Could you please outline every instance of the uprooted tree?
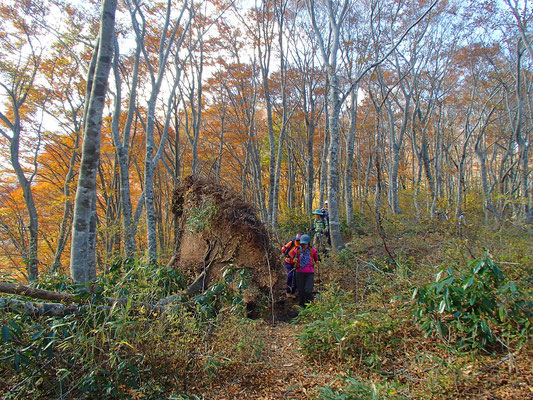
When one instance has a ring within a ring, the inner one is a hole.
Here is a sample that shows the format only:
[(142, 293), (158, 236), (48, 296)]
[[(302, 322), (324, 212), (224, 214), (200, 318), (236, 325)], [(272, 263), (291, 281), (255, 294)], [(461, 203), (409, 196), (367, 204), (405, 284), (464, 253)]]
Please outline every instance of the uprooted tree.
[[(248, 277), (248, 286), (243, 292), (243, 300), (250, 312), (259, 304), (273, 306), (280, 299), (283, 292), (283, 276), (280, 260), (270, 241), (268, 230), (257, 216), (255, 209), (232, 191), (221, 185), (199, 177), (189, 176), (173, 191), (172, 208), (176, 218), (177, 226), (175, 248), (168, 266), (178, 270), (190, 280), (186, 292), (160, 299), (153, 304), (142, 305), (151, 309), (158, 309), (171, 304), (174, 299), (184, 295), (192, 296), (205, 290), (212, 284), (221, 280), (227, 268), (246, 270)], [(76, 303), (85, 303), (73, 294), (41, 290), (14, 284), (0, 282), (0, 292), (53, 301), (53, 303), (35, 303), (11, 299), (0, 299), (0, 309), (34, 315), (60, 315), (83, 312), (88, 309), (84, 304), (72, 305)], [(124, 303), (125, 299), (115, 299), (105, 298), (106, 307)]]
[(221, 185), (200, 177), (188, 176), (174, 191), (172, 208), (178, 223), (176, 246), (169, 266), (175, 268), (194, 281), (187, 292), (191, 293), (200, 291), (221, 278), (226, 267), (231, 264), (237, 268), (246, 268), (250, 273), (250, 287), (244, 292), (244, 301), (250, 305), (267, 296), (272, 301), (277, 301), (283, 292), (282, 270), (279, 258), (271, 244), (266, 226), (259, 220), (255, 209), (232, 191)]

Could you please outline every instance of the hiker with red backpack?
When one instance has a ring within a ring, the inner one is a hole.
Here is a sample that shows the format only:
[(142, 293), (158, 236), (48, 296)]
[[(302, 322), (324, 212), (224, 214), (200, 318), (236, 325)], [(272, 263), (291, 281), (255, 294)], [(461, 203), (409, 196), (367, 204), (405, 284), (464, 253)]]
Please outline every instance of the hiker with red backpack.
[(284, 264), (287, 272), (287, 280), (286, 291), (287, 295), (294, 295), (296, 291), (295, 271), (294, 258), (295, 253), (296, 249), (300, 247), (300, 240), (301, 234), (298, 234), (295, 238), (283, 246), (281, 250), (285, 256), (285, 260)]
[(316, 249), (310, 246), (310, 236), (305, 234), (300, 237), (300, 246), (295, 250), (293, 259), (296, 270), (296, 284), (299, 294), (299, 304), (301, 307), (305, 307), (306, 303), (312, 301), (315, 272), (315, 266), (318, 268), (319, 259), (318, 254)]

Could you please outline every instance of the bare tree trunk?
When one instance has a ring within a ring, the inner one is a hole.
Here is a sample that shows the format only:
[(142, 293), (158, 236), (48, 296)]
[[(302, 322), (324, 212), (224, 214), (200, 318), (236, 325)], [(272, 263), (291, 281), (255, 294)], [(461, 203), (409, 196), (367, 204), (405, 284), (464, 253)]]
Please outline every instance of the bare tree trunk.
[[(21, 111), (24, 107), (29, 94), (34, 84), (37, 71), (40, 65), (40, 57), (33, 52), (33, 46), (31, 54), (19, 57), (28, 59), (27, 65), (20, 69), (29, 71), (21, 72), (22, 76), (16, 71), (7, 74), (7, 83), (3, 79), (0, 84), (6, 92), (7, 101), (11, 103), (11, 116), (0, 111), (0, 120), (4, 123), (0, 127), (0, 134), (9, 142), (10, 156), (10, 162), (16, 175), (17, 181), (22, 188), (23, 196), (29, 220), (28, 226), (29, 234), (29, 240), (28, 247), (20, 249), (26, 266), (27, 276), (30, 281), (38, 280), (38, 216), (31, 187), (33, 179), (37, 172), (37, 156), (40, 148), (41, 136), (40, 127), (37, 132), (37, 142), (31, 175), (28, 179), (20, 162), (20, 143), (22, 130)], [(4, 125), (8, 127), (11, 132), (11, 136), (3, 130)], [(28, 43), (32, 41), (28, 38)]]
[(352, 93), (352, 99), (351, 106), (349, 110), (350, 114), (350, 126), (346, 143), (346, 170), (344, 176), (345, 201), (346, 221), (348, 226), (353, 227), (354, 225), (354, 216), (353, 193), (353, 163), (354, 155), (355, 137), (357, 126), (357, 113), (358, 109), (357, 100), (357, 87)]
[[(305, 191), (303, 195), (304, 210), (309, 217), (309, 223), (312, 224), (312, 216), (315, 181), (314, 150), (315, 136), (318, 122), (321, 117), (323, 107), (319, 106), (319, 103), (317, 90), (322, 89), (323, 83), (316, 75), (315, 58), (316, 48), (311, 41), (310, 47), (306, 47), (300, 52), (295, 52), (295, 61), (299, 69), (303, 71), (303, 76), (300, 85), (297, 89), (300, 95), (304, 114), (305, 130), (305, 141), (299, 152), (304, 153), (304, 169), (305, 175), (303, 180)], [(319, 183), (319, 192), (324, 193), (324, 182), (323, 175), (321, 173)], [(325, 171), (325, 154), (322, 153), (320, 171)], [(292, 46), (299, 46), (300, 44), (298, 35), (291, 35), (291, 39), (296, 41)]]
[(314, 169), (313, 155), (314, 141), (315, 129), (316, 127), (314, 122), (306, 118), (306, 134), (307, 138), (306, 142), (307, 150), (306, 177), (306, 188), (307, 190), (306, 195), (305, 210), (310, 217), (313, 205), (314, 177), (315, 174)]
[(63, 210), (63, 215), (60, 226), (56, 249), (54, 256), (54, 260), (51, 267), (53, 271), (59, 270), (61, 263), (61, 257), (67, 242), (67, 237), (70, 232), (72, 225), (72, 216), (73, 206), (70, 197), (70, 185), (74, 176), (74, 167), (79, 154), (78, 150), (80, 139), (80, 129), (79, 124), (76, 124), (75, 132), (76, 138), (74, 144), (74, 149), (69, 160), (69, 166), (63, 187), (63, 195), (65, 198)]
[(436, 204), (437, 200), (443, 197), (443, 186), (442, 171), (441, 167), (443, 164), (443, 158), (444, 156), (442, 147), (442, 132), (441, 115), (442, 113), (441, 106), (439, 106), (439, 121), (437, 125), (436, 135), (435, 140), (435, 192), (432, 200), (431, 213), (433, 219), (436, 208)]
[(476, 154), (478, 157), (480, 165), (482, 185), (484, 198), (484, 204), (485, 222), (488, 223), (490, 217), (489, 212), (493, 214), (496, 218), (498, 216), (497, 212), (492, 202), (492, 194), (488, 182), (488, 178), (486, 162), (486, 155), (485, 151), (481, 149), (481, 144), (477, 144), (475, 148)]
[[(145, 158), (143, 203), (139, 202), (134, 221), (140, 213), (140, 205), (144, 204), (146, 212), (147, 240), (148, 244), (148, 254), (150, 261), (157, 261), (157, 233), (156, 229), (157, 221), (154, 204), (154, 176), (157, 163), (161, 157), (163, 148), (167, 137), (171, 111), (171, 99), (167, 104), (164, 131), (157, 149), (154, 138), (157, 101), (159, 97), (162, 83), (168, 70), (166, 67), (171, 55), (174, 54), (174, 65), (173, 86), (169, 97), (173, 97), (180, 79), (180, 74), (184, 64), (194, 49), (194, 45), (189, 48), (187, 57), (183, 60), (178, 57), (179, 51), (188, 33), (193, 19), (195, 15), (195, 11), (186, 0), (176, 14), (171, 8), (171, 2), (167, 1), (164, 11), (165, 18), (161, 26), (161, 33), (155, 57), (151, 57), (147, 44), (143, 43), (146, 31), (146, 18), (141, 9), (143, 5), (137, 0), (127, 0), (127, 4), (131, 18), (133, 28), (137, 39), (142, 45), (142, 51), (149, 74), (151, 87), (147, 102), (147, 114), (145, 126)], [(197, 43), (201, 40), (202, 35), (199, 35)], [(185, 21), (182, 20), (186, 14)]]
[(221, 179), (222, 161), (224, 152), (224, 139), (225, 127), (226, 107), (224, 102), (223, 107), (222, 114), (220, 118), (221, 125), (220, 129), (219, 142), (219, 150), (216, 165), (216, 179), (219, 183)]
[[(254, 42), (257, 52), (261, 74), (266, 113), (269, 150), (268, 195), (266, 205), (266, 222), (269, 227), (273, 229), (274, 199), (275, 194), (276, 154), (276, 140), (274, 132), (273, 109), (270, 87), (269, 77), (272, 52), (272, 45), (274, 33), (274, 25), (272, 16), (273, 10), (273, 3), (267, 0), (262, 0), (257, 7), (257, 14), (255, 17), (255, 27), (249, 29), (250, 33), (254, 37)], [(260, 197), (258, 201), (262, 201)]]
[[(326, 123), (324, 129), (324, 136), (322, 149), (321, 153), (319, 174), (320, 172), (319, 181), (319, 194), (318, 198), (319, 202), (319, 206), (323, 204), (324, 200), (328, 199), (327, 186), (327, 172), (328, 150), (330, 142), (330, 136), (329, 123)], [(330, 107), (328, 102), (326, 99), (325, 106), (325, 117), (328, 122), (329, 111)], [(329, 78), (326, 86), (329, 91)]]
[(287, 200), (288, 209), (292, 210), (295, 206), (295, 196), (294, 196), (295, 178), (294, 152), (291, 146), (287, 146), (287, 153), (288, 175)]
[(344, 246), (340, 231), (338, 199), (339, 182), (338, 163), (339, 139), (339, 121), (341, 104), (339, 96), (339, 77), (334, 73), (330, 73), (329, 79), (330, 83), (329, 92), (330, 114), (328, 118), (329, 132), (331, 137), (328, 152), (328, 167), (327, 172), (329, 212), (329, 218), (331, 241), (332, 247), (338, 250), (342, 249)]
[[(175, 98), (173, 103), (174, 123), (175, 138), (174, 147), (174, 181), (175, 185), (179, 184), (180, 180), (180, 170), (181, 166), (180, 149), (180, 121), (178, 115), (178, 107), (179, 101)], [(179, 217), (173, 212), (173, 225), (174, 237), (173, 246), (175, 250), (176, 255), (178, 251), (181, 238), (182, 230)]]
[(101, 22), (98, 45), (93, 56), (94, 68), (90, 70), (87, 82), (87, 87), (89, 95), (86, 107), (81, 164), (74, 211), (74, 221), (72, 237), (71, 264), (71, 275), (76, 282), (85, 283), (95, 276), (95, 255), (96, 199), (96, 177), (100, 156), (100, 144), (102, 117), (109, 74), (113, 57), (113, 49), (115, 14), (117, 6), (116, 0), (104, 0), (102, 7)]
[[(387, 109), (389, 117), (390, 140), (390, 144), (392, 152), (392, 163), (390, 167), (389, 186), (389, 199), (391, 210), (394, 214), (402, 214), (399, 202), (398, 189), (398, 176), (401, 157), (401, 152), (403, 145), (403, 141), (409, 120), (411, 93), (406, 93), (404, 90), (405, 103), (401, 106), (403, 113), (403, 117), (402, 124), (398, 132), (395, 123), (392, 103), (390, 100), (386, 100)], [(381, 84), (385, 84), (382, 78), (380, 78)], [(397, 75), (401, 75), (399, 71)]]
[(273, 230), (276, 231), (278, 226), (279, 193), (280, 191), (280, 180), (282, 160), (285, 138), (286, 137), (290, 118), (287, 99), (287, 95), (286, 58), (283, 41), (284, 33), (284, 28), (285, 12), (287, 1), (283, 1), (279, 4), (275, 3), (277, 20), (279, 31), (278, 41), (279, 45), (280, 65), (281, 85), (282, 107), (281, 125), (275, 162), (274, 177), (274, 183), (272, 193), (271, 219), (270, 224)]
[[(521, 71), (521, 59), (523, 51), (520, 47), (523, 40), (519, 40), (517, 46), (517, 66), (516, 93), (518, 108), (518, 112), (515, 133), (516, 137), (516, 141), (519, 147), (519, 154), (518, 167), (520, 178), (520, 185), (519, 194), (523, 201), (523, 219), (528, 223), (533, 223), (533, 214), (530, 207), (531, 199), (528, 187), (528, 175), (531, 172), (528, 167), (528, 150), (529, 144), (526, 139), (527, 133), (522, 129), (523, 117), (523, 102), (521, 86), (522, 86)], [(531, 51), (531, 46), (527, 46)]]
[(33, 281), (38, 279), (38, 259), (37, 255), (38, 249), (38, 217), (31, 187), (31, 182), (25, 175), (19, 160), (19, 154), (20, 134), (21, 130), (20, 121), (17, 110), (16, 120), (13, 132), (13, 136), (10, 141), (10, 160), (16, 174), (19, 183), (22, 189), (27, 211), (28, 211), (29, 221), (28, 227), (30, 236), (28, 248), (24, 258), (26, 265), (29, 280)]
[(193, 175), (198, 173), (198, 144), (200, 135), (202, 111), (203, 93), (203, 82), (202, 84), (203, 70), (204, 48), (203, 40), (200, 40), (199, 45), (200, 52), (198, 61), (195, 56), (191, 58), (191, 70), (197, 71), (191, 79), (191, 85), (189, 93), (189, 104), (192, 118), (191, 125), (192, 135), (190, 135), (188, 129), (185, 130), (191, 146), (192, 160), (191, 171)]
[(136, 104), (139, 68), (141, 45), (138, 38), (135, 55), (133, 73), (131, 81), (131, 89), (127, 116), (123, 131), (123, 136), (122, 141), (119, 134), (119, 125), (121, 106), (121, 77), (119, 67), (119, 48), (118, 41), (115, 41), (115, 55), (114, 70), (116, 94), (115, 103), (115, 108), (112, 123), (112, 127), (113, 143), (115, 147), (118, 160), (120, 179), (120, 197), (122, 205), (122, 221), (123, 227), (125, 256), (128, 258), (133, 258), (136, 251), (135, 228), (133, 219), (133, 215), (129, 177), (129, 157), (130, 135)]

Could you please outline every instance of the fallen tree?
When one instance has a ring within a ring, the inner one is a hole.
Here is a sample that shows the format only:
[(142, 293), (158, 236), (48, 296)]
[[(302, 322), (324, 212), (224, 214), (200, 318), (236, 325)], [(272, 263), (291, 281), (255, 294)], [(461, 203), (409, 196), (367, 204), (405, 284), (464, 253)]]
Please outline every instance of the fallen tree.
[(73, 304), (67, 305), (59, 303), (45, 303), (25, 301), (9, 298), (0, 298), (0, 309), (1, 311), (34, 316), (62, 316), (74, 314), (78, 314), (86, 312), (91, 307), (88, 305), (83, 305)]
[(229, 189), (215, 182), (196, 176), (189, 176), (174, 190), (172, 209), (178, 221), (179, 228), (177, 234), (179, 238), (168, 266), (177, 269), (194, 282), (189, 288), (190, 291), (201, 291), (211, 284), (220, 280), (228, 265), (248, 270), (250, 274), (249, 288), (244, 291), (244, 302), (251, 306), (265, 295), (273, 304), (279, 300), (284, 293), (284, 273), (278, 253), (271, 244), (268, 230), (258, 217), (255, 208)]
[[(60, 316), (83, 313), (92, 308), (100, 310), (104, 310), (119, 305), (126, 305), (129, 299), (115, 299), (107, 297), (99, 297), (98, 301), (93, 303), (90, 299), (91, 290), (89, 290), (79, 296), (70, 293), (49, 291), (6, 282), (0, 282), (0, 292), (10, 294), (14, 294), (35, 299), (57, 301), (53, 303), (48, 303), (20, 300), (12, 298), (0, 298), (0, 311), (36, 316), (48, 315), (49, 316)], [(151, 303), (130, 302), (129, 306), (134, 309), (142, 308), (152, 312), (157, 312), (167, 307), (171, 306), (173, 302), (182, 298), (196, 293), (195, 288), (190, 288), (181, 293), (172, 295)]]
[[(268, 298), (273, 312), (274, 305), (284, 292), (284, 274), (277, 251), (271, 245), (268, 232), (264, 224), (260, 221), (254, 208), (233, 192), (221, 185), (203, 178), (189, 176), (174, 190), (172, 208), (179, 223), (178, 240), (168, 267), (178, 270), (189, 279), (189, 285), (184, 291), (146, 304), (129, 302), (130, 307), (156, 311), (171, 306), (174, 301), (199, 294), (215, 283), (221, 281), (224, 273), (229, 266), (234, 269), (249, 271), (249, 282), (242, 294), (248, 311), (252, 311), (261, 298)], [(106, 308), (127, 304), (129, 299), (118, 299), (99, 296), (95, 304), (91, 304), (91, 295), (99, 292), (96, 285), (88, 285), (83, 292), (76, 294), (44, 290), (7, 282), (0, 282), (0, 292), (53, 302), (45, 303), (18, 300), (11, 298), (0, 299), (0, 310), (35, 315), (52, 315), (56, 316), (86, 312), (89, 307)], [(237, 280), (231, 289), (239, 290)]]
[[(10, 294), (18, 295), (35, 299), (57, 301), (53, 303), (48, 303), (18, 300), (11, 298), (0, 298), (0, 310), (13, 313), (37, 316), (45, 315), (52, 316), (61, 316), (86, 312), (91, 306), (88, 296), (93, 292), (94, 287), (89, 285), (86, 292), (79, 295), (69, 293), (52, 291), (34, 288), (18, 284), (4, 282), (0, 282), (0, 292)], [(96, 305), (99, 309), (111, 307), (118, 304), (126, 304), (128, 300), (122, 299), (115, 299), (104, 297), (99, 300), (105, 304)]]
[(68, 303), (76, 302), (75, 296), (69, 293), (57, 292), (39, 289), (34, 288), (17, 284), (5, 282), (0, 282), (0, 292), (19, 295), (46, 300), (56, 301), (63, 302), (70, 302)]

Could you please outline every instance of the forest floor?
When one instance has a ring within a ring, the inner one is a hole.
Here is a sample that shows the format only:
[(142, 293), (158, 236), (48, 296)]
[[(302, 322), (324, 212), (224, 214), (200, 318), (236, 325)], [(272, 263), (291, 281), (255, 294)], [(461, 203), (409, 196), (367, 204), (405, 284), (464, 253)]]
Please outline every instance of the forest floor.
[[(416, 303), (413, 299), (414, 290), (434, 281), (440, 270), (453, 267), (457, 276), (470, 270), (472, 261), (490, 255), (525, 294), (527, 302), (532, 299), (533, 265), (533, 236), (520, 230), (490, 231), (473, 227), (465, 232), (450, 229), (418, 228), (390, 225), (387, 243), (376, 234), (360, 235), (349, 242), (345, 251), (324, 258), (315, 284), (316, 300), (304, 310), (296, 308), (296, 299), (277, 302), (275, 324), (266, 295), (258, 305), (262, 319), (243, 318), (246, 309), (233, 307), (233, 297), (219, 304), (217, 299), (209, 301), (218, 306), (216, 314), (201, 313), (200, 302), (179, 312), (150, 316), (143, 312), (133, 313), (117, 308), (113, 318), (97, 319), (93, 315), (71, 319), (68, 325), (56, 318), (42, 317), (37, 325), (32, 319), (4, 315), (1, 323), (0, 353), (8, 355), (0, 363), (0, 399), (63, 398), (212, 400), (231, 399), (403, 400), (533, 400), (533, 350), (531, 313), (525, 316), (522, 331), (494, 324), (494, 331), (500, 340), (488, 349), (458, 347), (454, 337), (429, 332), (426, 336), (414, 319)], [(146, 267), (141, 262), (124, 275), (117, 269), (121, 290), (137, 291), (147, 275)], [(35, 355), (42, 347), (53, 349), (43, 327), (56, 335), (57, 358)], [(27, 364), (18, 369), (12, 368), (8, 356), (24, 354)], [(44, 288), (57, 289), (56, 280)], [(63, 360), (82, 360), (76, 364), (68, 364)], [(58, 330), (66, 326), (73, 331)], [(108, 283), (115, 288), (117, 280)]]
[[(239, 399), (320, 399), (331, 397), (320, 397), (320, 389), (329, 386), (335, 389), (342, 388), (343, 383), (342, 378), (358, 373), (357, 366), (325, 360), (316, 360), (311, 362), (305, 358), (298, 336), (304, 330), (304, 325), (285, 322), (272, 323), (262, 322), (257, 325), (256, 335), (261, 338), (262, 344), (261, 356), (257, 361), (218, 371), (217, 376), (208, 384), (198, 381), (198, 386), (188, 391), (197, 395), (196, 399), (222, 400)], [(404, 386), (393, 396), (378, 396), (377, 399), (417, 399), (524, 400), (533, 399), (533, 376), (532, 372), (533, 346), (527, 345), (519, 351), (497, 356), (471, 357), (458, 357), (450, 356), (448, 360), (452, 368), (448, 366), (437, 372), (438, 367), (423, 371), (416, 365), (410, 363), (415, 356), (425, 355), (429, 358), (440, 351), (429, 344), (405, 332), (400, 332), (406, 335), (405, 352), (396, 354), (398, 359), (389, 359), (389, 367), (395, 370), (397, 377), (404, 382)], [(363, 369), (359, 371), (362, 379), (368, 382), (384, 382), (386, 377), (371, 373)], [(435, 375), (439, 375), (441, 380), (450, 379), (448, 390), (442, 390), (437, 387), (431, 388)], [(333, 397), (340, 399), (366, 399), (372, 397)]]
[(256, 363), (238, 371), (232, 370), (226, 375), (218, 376), (209, 389), (210, 393), (204, 393), (205, 398), (212, 399), (306, 399), (311, 397), (316, 391), (318, 386), (323, 385), (333, 379), (330, 375), (319, 373), (307, 362), (299, 349), (299, 342), (297, 338), (298, 327), (290, 323), (280, 322), (274, 325), (266, 323), (261, 324), (257, 333), (263, 340), (263, 350), (261, 359)]
[[(433, 266), (450, 254), (458, 259), (459, 264), (467, 265), (469, 257), (463, 245), (475, 245), (465, 240), (457, 241), (452, 237), (425, 233), (392, 240), (390, 246), (406, 270), (397, 269), (392, 273), (361, 267), (356, 269), (349, 261), (329, 262), (318, 292), (327, 292), (329, 287), (336, 286), (360, 299), (353, 312), (367, 315), (369, 324), (364, 332), (356, 332), (351, 339), (354, 346), (364, 349), (360, 359), (342, 356), (342, 342), (335, 355), (326, 359), (318, 357), (308, 358), (302, 348), (301, 338), (308, 334), (305, 322), (278, 322), (274, 324), (262, 320), (257, 322), (253, 334), (260, 343), (260, 355), (251, 361), (243, 358), (241, 362), (228, 362), (227, 368), (219, 368), (209, 383), (200, 382), (187, 393), (195, 393), (198, 399), (406, 399), (533, 400), (533, 342), (529, 339), (520, 347), (505, 348), (495, 352), (462, 352), (445, 345), (433, 336), (426, 337), (414, 322), (410, 308), (412, 288), (426, 281), (439, 270)], [(489, 248), (497, 260), (510, 261), (523, 254), (525, 271), (508, 270), (511, 274), (526, 275), (532, 271), (529, 262), (531, 243), (526, 240), (525, 248), (511, 250), (503, 239)], [(361, 238), (352, 251), (386, 271), (387, 265), (379, 260), (384, 260), (383, 248), (375, 238)], [(379, 395), (354, 396), (358, 382), (364, 383), (367, 390), (377, 387)], [(321, 341), (320, 335), (332, 336), (325, 332), (309, 334)], [(482, 246), (476, 244), (479, 249), (476, 257), (482, 257)], [(373, 353), (376, 357), (374, 361), (364, 360)], [(322, 337), (324, 341), (336, 340), (332, 337)], [(355, 280), (351, 272), (360, 274)], [(482, 236), (481, 244), (489, 240)], [(353, 268), (348, 275), (345, 268)]]

